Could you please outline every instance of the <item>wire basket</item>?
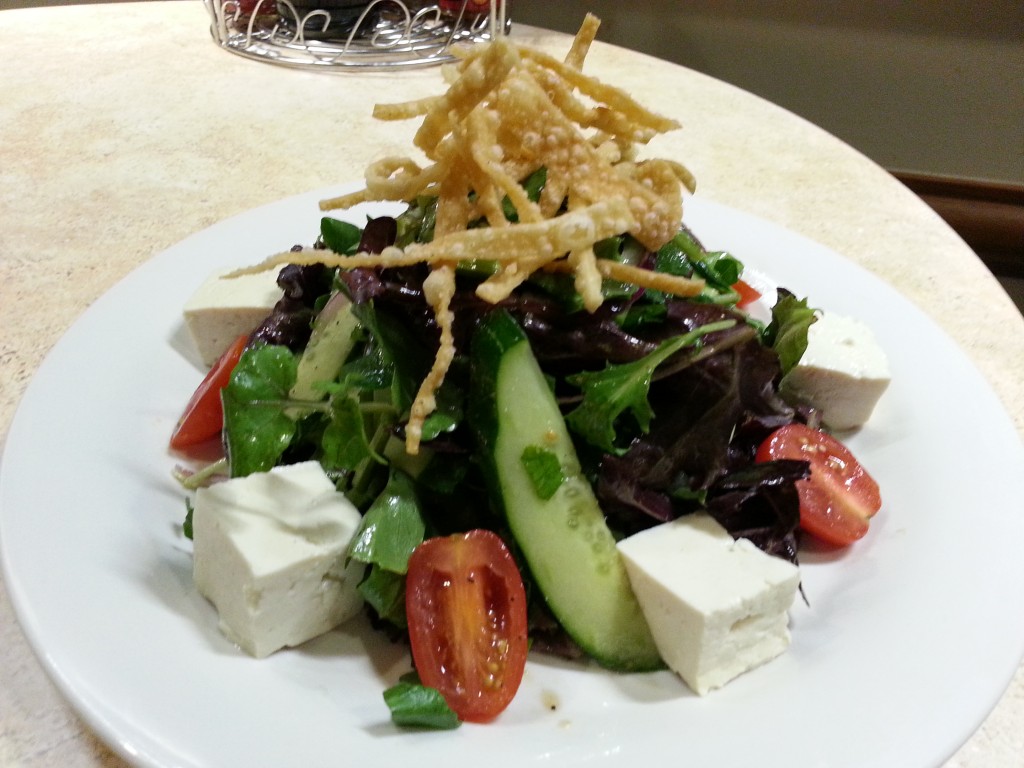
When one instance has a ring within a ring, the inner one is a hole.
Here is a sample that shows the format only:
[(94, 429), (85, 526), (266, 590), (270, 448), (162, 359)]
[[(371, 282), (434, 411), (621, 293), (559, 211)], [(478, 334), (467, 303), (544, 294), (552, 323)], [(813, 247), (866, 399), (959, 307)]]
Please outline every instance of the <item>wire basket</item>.
[(451, 47), (457, 43), (483, 42), (491, 39), (496, 30), (508, 34), (512, 23), (505, 13), (508, 0), (501, 0), (500, 13), (474, 11), (480, 0), (434, 3), (411, 0), (373, 0), (365, 3), (338, 1), (329, 10), (327, 2), (315, 3), (315, 8), (306, 8), (310, 0), (203, 0), (211, 18), (211, 35), (220, 46), (238, 55), (289, 67), (332, 70), (351, 68), (404, 68), (430, 66), (452, 60)]

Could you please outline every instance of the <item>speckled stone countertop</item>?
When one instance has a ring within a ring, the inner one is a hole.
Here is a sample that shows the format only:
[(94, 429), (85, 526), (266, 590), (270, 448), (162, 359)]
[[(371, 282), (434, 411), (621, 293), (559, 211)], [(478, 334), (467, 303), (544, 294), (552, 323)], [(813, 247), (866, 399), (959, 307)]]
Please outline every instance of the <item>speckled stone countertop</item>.
[[(90, 304), (141, 262), (188, 235), (234, 214), (301, 192), (359, 178), (366, 163), (385, 154), (404, 154), (411, 132), (411, 123), (370, 124), (369, 106), (379, 99), (404, 100), (440, 90), (437, 68), (393, 74), (322, 74), (279, 68), (232, 55), (212, 44), (204, 7), (198, 2), (92, 5), (0, 11), (0, 48), (4, 53), (0, 92), (0, 435), (5, 435), (20, 398), (48, 350)], [(1002, 399), (1019, 433), (1024, 434), (1024, 321), (991, 274), (954, 233), (884, 170), (815, 127), (750, 95), (690, 71), (599, 43), (588, 60), (587, 70), (626, 89), (682, 121), (684, 129), (658, 139), (652, 152), (685, 159), (700, 181), (700, 194), (762, 217), (823, 243), (893, 284), (959, 344)], [(51, 685), (20, 631), (6, 592), (0, 588), (0, 766), (122, 767), (122, 761), (92, 736)], [(1007, 768), (1024, 765), (1024, 673), (1019, 672), (996, 708), (947, 765), (959, 768)], [(514, 34), (561, 54), (567, 38), (519, 26)], [(674, 99), (664, 100), (669, 82)]]

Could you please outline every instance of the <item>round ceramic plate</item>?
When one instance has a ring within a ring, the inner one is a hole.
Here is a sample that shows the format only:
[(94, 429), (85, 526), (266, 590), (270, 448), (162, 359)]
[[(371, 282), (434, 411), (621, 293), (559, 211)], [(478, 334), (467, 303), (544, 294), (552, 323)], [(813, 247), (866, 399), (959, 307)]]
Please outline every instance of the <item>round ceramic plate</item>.
[(391, 725), (381, 694), (409, 665), (404, 648), (370, 632), (359, 620), (302, 647), (257, 662), (221, 637), (214, 611), (192, 586), (190, 544), (181, 534), (186, 497), (173, 479), (166, 441), (181, 408), (202, 375), (181, 322), (181, 306), (206, 275), (216, 268), (250, 264), (296, 243), (310, 243), (320, 227), (316, 201), (337, 189), (292, 198), (220, 223), (149, 260), (92, 306), (53, 349), (28, 389), (12, 424), (0, 472), (0, 531), (6, 583), (28, 639), (62, 692), (92, 728), (130, 761), (142, 766), (179, 767), (390, 765), (625, 765), (806, 766), (915, 768), (940, 764), (974, 731), (1004, 690), (1024, 651), (1024, 515), (1024, 451), (1010, 420), (985, 382), (950, 339), (888, 285), (827, 249), (779, 227), (697, 197), (687, 202), (687, 221), (709, 248), (731, 250), (751, 267), (821, 308), (860, 318), (871, 327), (890, 359), (893, 381), (872, 418), (848, 443), (881, 484), (885, 503), (866, 538), (842, 553), (807, 552), (802, 556), (805, 597), (792, 611), (792, 647), (782, 657), (701, 698), (669, 673), (624, 675), (533, 656), (517, 698), (495, 723), (447, 732), (402, 732)]

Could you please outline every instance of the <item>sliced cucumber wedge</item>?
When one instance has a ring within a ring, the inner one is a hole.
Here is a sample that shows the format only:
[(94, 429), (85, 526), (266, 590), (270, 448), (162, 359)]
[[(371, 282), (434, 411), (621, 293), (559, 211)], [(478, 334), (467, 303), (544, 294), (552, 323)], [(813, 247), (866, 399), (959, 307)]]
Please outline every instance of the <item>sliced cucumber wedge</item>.
[(318, 401), (324, 398), (325, 394), (317, 385), (334, 380), (354, 346), (354, 335), (359, 323), (352, 310), (351, 303), (345, 295), (339, 292), (328, 303), (316, 318), (309, 341), (298, 362), (296, 381), (290, 392), (290, 397), (296, 400)]
[[(470, 416), (481, 448), (483, 463), (495, 497), (500, 499), (510, 529), (536, 583), (553, 614), (579, 646), (603, 666), (616, 670), (637, 671), (661, 668), (663, 664), (630, 584), (604, 516), (581, 468), (558, 405), (521, 328), (509, 314), (497, 309), (485, 319), (473, 338)], [(554, 493), (542, 498), (524, 460), (524, 454), (536, 454), (538, 450), (557, 456), (563, 478)]]

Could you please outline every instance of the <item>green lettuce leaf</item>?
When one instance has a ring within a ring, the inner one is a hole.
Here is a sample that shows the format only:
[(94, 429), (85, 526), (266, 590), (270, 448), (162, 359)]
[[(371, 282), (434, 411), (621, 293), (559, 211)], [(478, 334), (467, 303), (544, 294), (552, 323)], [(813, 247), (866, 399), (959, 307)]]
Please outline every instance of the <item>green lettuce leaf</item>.
[(778, 299), (772, 310), (772, 320), (765, 330), (763, 336), (764, 342), (775, 350), (779, 358), (783, 376), (789, 373), (799, 362), (807, 348), (809, 327), (816, 321), (816, 310), (808, 306), (806, 299), (798, 300), (795, 296), (781, 288)]
[(295, 355), (283, 346), (269, 345), (246, 350), (236, 367), (227, 386), (222, 391), (224, 414), (224, 431), (231, 477), (241, 477), (256, 472), (268, 471), (274, 466), (291, 443), (296, 431), (296, 423), (286, 412), (289, 394), (296, 380), (297, 363)]
[(373, 609), (380, 618), (401, 629), (407, 626), (405, 611), (405, 576), (376, 566), (371, 566), (367, 574), (358, 587), (358, 591), (368, 606)]
[(698, 277), (705, 280), (705, 287), (696, 300), (731, 305), (739, 299), (739, 294), (731, 287), (739, 280), (743, 270), (743, 263), (728, 252), (720, 251), (708, 252), (704, 248), (693, 234), (684, 227), (656, 253), (655, 267), (657, 271), (683, 277)]
[(424, 540), (425, 526), (413, 480), (403, 472), (393, 469), (386, 486), (364, 515), (359, 530), (350, 545), (348, 553), (349, 557), (364, 563), (376, 565), (394, 573), (405, 574), (412, 551)]
[(684, 348), (697, 345), (705, 334), (734, 326), (735, 321), (727, 320), (702, 326), (690, 332), (662, 342), (655, 350), (639, 360), (628, 363), (608, 366), (601, 371), (581, 373), (567, 377), (567, 381), (580, 387), (583, 392), (583, 402), (566, 416), (567, 425), (589, 443), (609, 453), (621, 454), (624, 449), (616, 446), (616, 422), (621, 415), (629, 412), (643, 432), (648, 432), (653, 412), (648, 401), (648, 394), (655, 369), (666, 360)]
[(338, 254), (347, 255), (353, 254), (357, 251), (362, 235), (362, 229), (355, 225), (329, 217), (322, 217), (321, 222), (321, 238), (324, 244), (332, 251)]
[(371, 447), (367, 434), (360, 401), (353, 395), (336, 394), (330, 401), (330, 421), (324, 429), (321, 441), (322, 452), (320, 461), (327, 469), (356, 470), (364, 460), (370, 459), (384, 465), (387, 461)]
[(403, 681), (384, 691), (383, 698), (390, 711), (394, 724), (406, 727), (414, 727), (434, 729), (453, 729), (459, 727), (461, 721), (437, 690), (418, 683)]

